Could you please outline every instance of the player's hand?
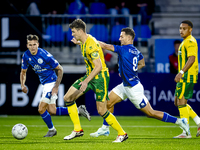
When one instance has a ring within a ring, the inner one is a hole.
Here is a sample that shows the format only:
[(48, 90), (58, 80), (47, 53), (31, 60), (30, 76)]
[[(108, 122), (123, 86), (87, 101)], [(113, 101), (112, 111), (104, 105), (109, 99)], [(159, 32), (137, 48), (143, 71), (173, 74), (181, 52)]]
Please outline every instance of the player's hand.
[(27, 93), (28, 93), (28, 89), (27, 86), (23, 85), (25, 86), (22, 86), (22, 92)]
[(71, 40), (74, 44), (79, 45), (81, 44), (80, 41), (78, 41), (74, 38)]
[(175, 77), (174, 81), (177, 82), (179, 82), (182, 77), (182, 74), (180, 73), (178, 73)]
[(57, 95), (58, 91), (58, 87), (53, 87), (51, 94), (52, 95)]
[(82, 81), (82, 82), (78, 84), (81, 85), (80, 89), (78, 89), (82, 92), (84, 92), (86, 89), (88, 85), (87, 82)]

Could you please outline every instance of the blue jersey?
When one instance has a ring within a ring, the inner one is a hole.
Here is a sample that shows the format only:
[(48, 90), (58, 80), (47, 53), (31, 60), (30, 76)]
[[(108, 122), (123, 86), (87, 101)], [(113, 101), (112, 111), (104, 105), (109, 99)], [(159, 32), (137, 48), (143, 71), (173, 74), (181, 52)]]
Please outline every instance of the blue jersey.
[(133, 86), (137, 84), (140, 80), (139, 80), (137, 71), (138, 69), (138, 63), (142, 58), (143, 60), (143, 56), (131, 43), (130, 45), (126, 45), (120, 46), (114, 45), (114, 53), (115, 51), (118, 55), (119, 72), (123, 81), (123, 85), (126, 86)]
[(27, 69), (30, 64), (37, 75), (38, 75), (41, 83), (42, 84), (54, 82), (57, 80), (57, 76), (54, 70), (59, 64), (57, 60), (55, 60), (55, 59), (50, 53), (45, 50), (41, 48), (38, 48), (38, 51), (36, 55), (32, 55), (29, 50), (25, 51), (25, 52), (22, 57), (22, 63), (21, 68), (23, 69)]

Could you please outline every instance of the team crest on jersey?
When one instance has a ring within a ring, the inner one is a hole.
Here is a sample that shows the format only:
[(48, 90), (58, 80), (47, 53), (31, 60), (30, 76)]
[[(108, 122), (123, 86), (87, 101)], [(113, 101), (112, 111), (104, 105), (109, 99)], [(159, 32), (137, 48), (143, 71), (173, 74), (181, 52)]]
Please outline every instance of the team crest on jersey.
[(43, 61), (40, 57), (38, 60), (39, 65), (40, 64), (44, 63), (43, 62)]

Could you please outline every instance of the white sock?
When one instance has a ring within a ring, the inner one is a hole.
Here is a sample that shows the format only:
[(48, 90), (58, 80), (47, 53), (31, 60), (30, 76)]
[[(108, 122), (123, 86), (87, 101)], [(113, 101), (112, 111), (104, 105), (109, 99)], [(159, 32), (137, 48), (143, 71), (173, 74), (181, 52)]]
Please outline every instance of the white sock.
[(104, 129), (108, 128), (110, 127), (106, 125), (102, 125), (103, 130)]
[(55, 129), (54, 125), (51, 129), (48, 129), (51, 131)]
[(200, 120), (199, 116), (195, 116), (197, 117), (193, 118), (194, 121), (197, 125), (200, 124)]

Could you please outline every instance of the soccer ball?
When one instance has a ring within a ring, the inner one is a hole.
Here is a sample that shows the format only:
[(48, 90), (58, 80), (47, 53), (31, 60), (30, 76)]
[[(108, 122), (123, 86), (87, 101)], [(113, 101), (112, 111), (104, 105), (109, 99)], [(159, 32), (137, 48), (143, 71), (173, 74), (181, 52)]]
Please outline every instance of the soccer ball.
[(27, 135), (28, 134), (28, 130), (26, 126), (23, 124), (18, 124), (14, 125), (12, 129), (12, 133), (13, 137), (14, 137), (19, 140), (20, 140), (24, 139)]

